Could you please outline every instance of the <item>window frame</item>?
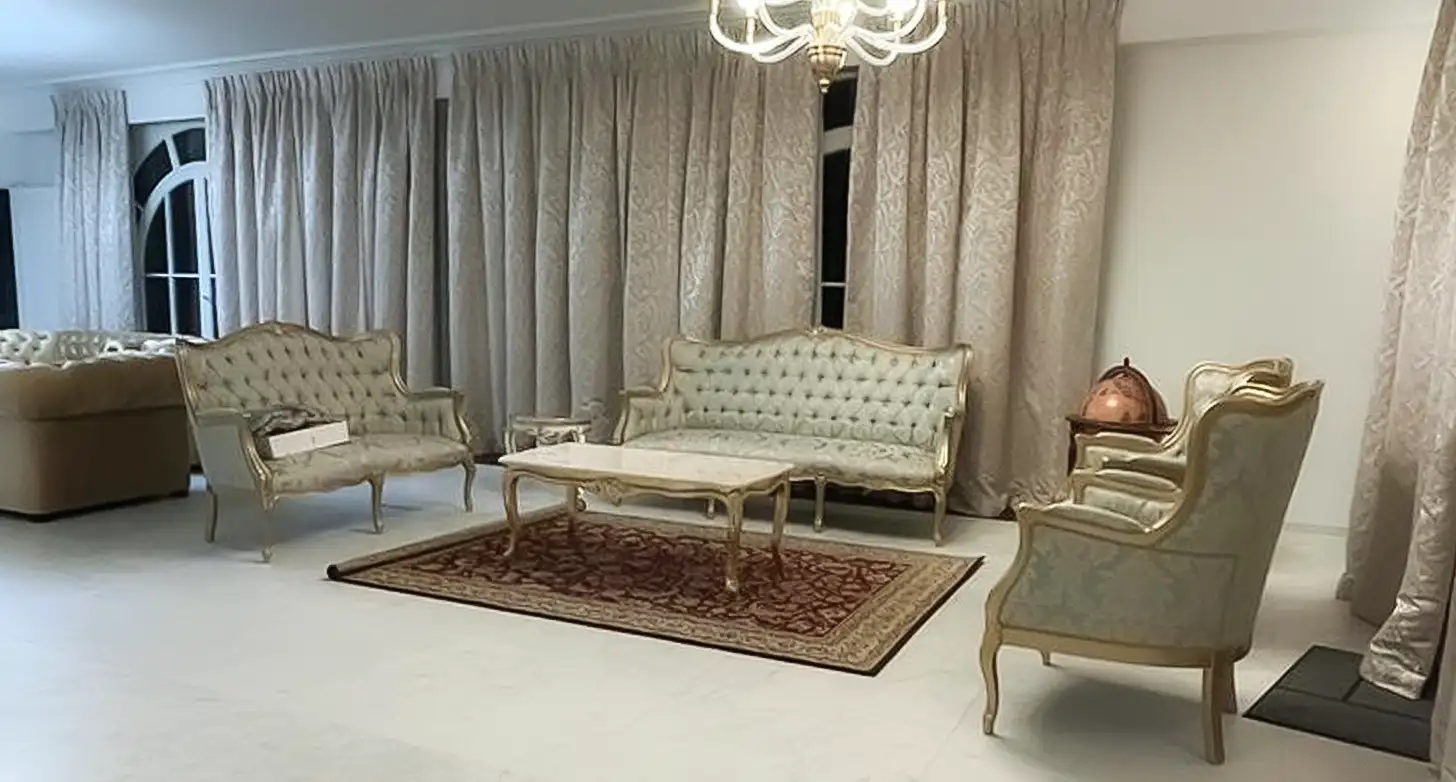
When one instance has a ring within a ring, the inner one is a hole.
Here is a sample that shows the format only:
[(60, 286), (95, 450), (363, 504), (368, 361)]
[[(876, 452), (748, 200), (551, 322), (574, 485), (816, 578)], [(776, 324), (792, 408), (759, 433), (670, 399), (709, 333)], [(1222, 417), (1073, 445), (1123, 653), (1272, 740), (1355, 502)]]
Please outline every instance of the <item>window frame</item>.
[[(133, 246), (140, 291), (137, 299), (141, 310), (139, 316), (144, 329), (151, 328), (147, 321), (149, 280), (163, 280), (167, 291), (168, 333), (175, 336), (196, 336), (213, 340), (219, 335), (215, 292), (217, 279), (211, 244), (210, 191), (206, 158), (183, 162), (176, 137), (195, 130), (205, 133), (201, 122), (173, 126), (170, 122), (164, 136), (137, 156), (138, 162), (132, 173), (134, 179), (150, 155), (159, 147), (165, 148), (170, 170), (155, 183), (145, 199), (137, 204)], [(172, 194), (187, 183), (192, 186), (192, 240), (197, 259), (196, 272), (178, 271), (176, 226)], [(198, 300), (198, 334), (185, 333), (179, 325), (181, 280), (196, 280)], [(166, 271), (147, 271), (147, 236), (158, 217), (165, 221)], [(138, 126), (133, 130), (145, 130), (147, 126)]]

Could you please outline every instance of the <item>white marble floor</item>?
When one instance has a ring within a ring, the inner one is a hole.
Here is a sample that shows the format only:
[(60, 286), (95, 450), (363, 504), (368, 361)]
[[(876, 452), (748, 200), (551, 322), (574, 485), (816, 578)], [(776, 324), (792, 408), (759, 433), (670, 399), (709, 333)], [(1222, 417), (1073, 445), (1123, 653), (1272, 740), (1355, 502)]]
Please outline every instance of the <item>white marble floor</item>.
[[(498, 474), (483, 468), (473, 518), (457, 508), (459, 472), (392, 480), (386, 490), (388, 528), (382, 537), (369, 533), (367, 489), (291, 501), (278, 512), (280, 540), (272, 566), (258, 562), (254, 522), (243, 509), (225, 509), (217, 547), (202, 543), (203, 495), (36, 525), (0, 518), (0, 782), (287, 780), (359, 782), (717, 780), (859, 782), (994, 780), (1161, 782), (1168, 780), (1424, 780), (1424, 765), (1243, 720), (1230, 722), (1227, 766), (1210, 768), (1199, 759), (1198, 673), (1132, 668), (1066, 658), (1046, 670), (1032, 651), (1003, 652), (1004, 701), (998, 739), (979, 733), (983, 689), (975, 663), (984, 599), (1015, 549), (1012, 525), (974, 520), (951, 525), (949, 552), (987, 554), (988, 566), (942, 608), (878, 677), (866, 678), (327, 582), (326, 564), (487, 520), (499, 513)], [(1342, 560), (1339, 537), (1291, 530), (1279, 550), (1252, 656), (1239, 668), (1238, 688), (1244, 707), (1313, 642), (1356, 647), (1365, 636), (1329, 597)], [(928, 549), (926, 519), (850, 508), (833, 537)], [(653, 515), (700, 518), (686, 505), (636, 508)], [(557, 496), (528, 490), (522, 501), (541, 506)], [(813, 534), (800, 522), (789, 534)]]

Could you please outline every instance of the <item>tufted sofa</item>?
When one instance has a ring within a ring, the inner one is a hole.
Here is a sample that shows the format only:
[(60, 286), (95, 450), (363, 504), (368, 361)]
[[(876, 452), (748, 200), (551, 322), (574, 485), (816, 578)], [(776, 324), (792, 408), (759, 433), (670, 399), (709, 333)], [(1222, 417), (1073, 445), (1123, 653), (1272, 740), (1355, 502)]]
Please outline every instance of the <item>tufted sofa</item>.
[(804, 332), (785, 332), (741, 343), (708, 343), (682, 338), (668, 342), (659, 389), (625, 391), (616, 438), (623, 447), (767, 458), (796, 464), (795, 480), (812, 481), (816, 487), (815, 530), (822, 529), (826, 483), (935, 495), (934, 537), (938, 545), (965, 409), (972, 355), (969, 346), (927, 349), (877, 343), (836, 331), (819, 329)]
[(32, 330), (0, 330), (0, 510), (38, 520), (121, 502), (186, 493), (190, 482), (191, 452), (187, 420), (171, 354), (175, 339), (162, 335), (125, 332)]
[[(448, 389), (409, 392), (401, 376), (398, 337), (385, 331), (341, 339), (293, 324), (266, 323), (248, 327), (211, 344), (179, 346), (176, 359), (188, 411), (192, 420), (212, 502), (206, 537), (215, 540), (220, 495), (245, 495), (262, 505), (263, 559), (271, 560), (272, 544), (267, 515), (282, 497), (330, 490), (370, 482), (375, 532), (382, 531), (381, 500), (385, 476), (391, 474), (431, 471), (459, 465), (465, 469), (464, 504), (471, 511), (475, 469), (471, 430), (464, 416), (462, 396)], [(305, 407), (347, 422), (351, 442), (276, 459), (263, 459), (250, 428), (249, 415), (281, 406)]]

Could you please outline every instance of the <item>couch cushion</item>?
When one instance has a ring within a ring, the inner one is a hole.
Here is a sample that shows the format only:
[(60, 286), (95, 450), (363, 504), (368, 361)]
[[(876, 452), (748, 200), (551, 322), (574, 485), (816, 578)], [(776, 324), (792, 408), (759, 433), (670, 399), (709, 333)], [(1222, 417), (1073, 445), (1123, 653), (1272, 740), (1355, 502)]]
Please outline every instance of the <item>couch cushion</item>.
[(184, 403), (174, 363), (170, 357), (115, 354), (110, 356), (57, 364), (39, 364), (0, 363), (0, 415), (29, 420), (53, 420), (125, 411), (182, 407)]
[(358, 483), (371, 475), (421, 471), (442, 468), (469, 458), (469, 450), (463, 443), (433, 436), (402, 434), (367, 434), (353, 438), (350, 442), (267, 461), (274, 475), (274, 490), (285, 493), (308, 492)]
[(717, 454), (782, 461), (795, 464), (800, 474), (825, 473), (832, 479), (848, 482), (886, 480), (918, 485), (931, 483), (935, 470), (934, 453), (924, 449), (887, 443), (785, 434), (703, 429), (677, 429), (647, 434), (625, 443), (625, 447), (655, 450)]

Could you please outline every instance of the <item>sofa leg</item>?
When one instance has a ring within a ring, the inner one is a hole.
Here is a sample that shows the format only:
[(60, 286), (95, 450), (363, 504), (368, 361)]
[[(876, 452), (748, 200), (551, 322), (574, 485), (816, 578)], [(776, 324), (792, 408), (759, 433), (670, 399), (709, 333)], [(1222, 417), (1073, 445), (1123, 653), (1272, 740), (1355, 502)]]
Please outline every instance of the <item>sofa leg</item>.
[(371, 489), (372, 518), (374, 531), (377, 535), (383, 532), (382, 509), (382, 495), (385, 476), (377, 475), (369, 478)]
[(942, 529), (944, 518), (946, 513), (947, 497), (945, 491), (937, 491), (935, 494), (935, 504), (933, 524), (933, 537), (934, 543), (937, 547), (942, 546), (944, 542)]
[(262, 561), (266, 564), (270, 563), (273, 555), (273, 543), (271, 531), (271, 518), (273, 510), (276, 504), (276, 500), (270, 499), (265, 499), (262, 504), (262, 508), (259, 516), (260, 522), (261, 548)]
[(476, 477), (477, 467), (473, 458), (463, 462), (464, 473), (463, 496), (463, 505), (466, 513), (474, 513), (473, 485)]
[(814, 477), (815, 489), (814, 532), (822, 532), (824, 520), (825, 508), (825, 496), (827, 479), (821, 476)]

